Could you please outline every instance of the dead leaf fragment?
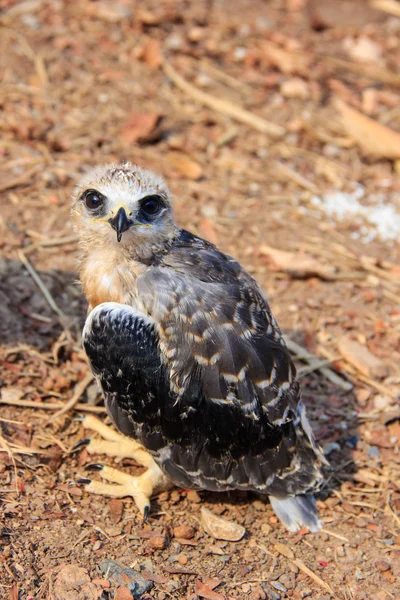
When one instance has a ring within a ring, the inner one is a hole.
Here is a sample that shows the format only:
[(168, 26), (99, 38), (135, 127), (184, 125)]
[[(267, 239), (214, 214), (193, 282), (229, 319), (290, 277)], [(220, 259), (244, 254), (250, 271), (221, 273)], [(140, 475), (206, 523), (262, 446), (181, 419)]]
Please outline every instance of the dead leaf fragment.
[(207, 509), (202, 506), (201, 513), (201, 524), (206, 533), (215, 538), (228, 541), (239, 541), (245, 534), (245, 528), (237, 523), (229, 521), (217, 516)]
[(120, 499), (116, 498), (114, 498), (110, 500), (109, 505), (110, 517), (114, 524), (116, 524), (120, 522), (121, 521), (124, 507), (123, 503)]
[(274, 545), (276, 551), (287, 558), (292, 560), (296, 557), (295, 556), (292, 550), (286, 544), (280, 543), (279, 542)]
[(151, 139), (151, 135), (158, 125), (160, 119), (160, 115), (152, 113), (132, 113), (124, 125), (119, 135), (122, 142), (127, 145), (138, 142), (145, 142)]
[(381, 157), (396, 159), (400, 157), (400, 134), (392, 130), (378, 122), (364, 115), (348, 105), (340, 99), (336, 99), (334, 104), (341, 116), (343, 126), (347, 134), (351, 136), (354, 140), (366, 153)]
[(202, 598), (204, 598), (207, 600), (225, 600), (224, 595), (211, 589), (211, 588), (200, 581), (198, 579), (195, 583), (195, 593)]
[(9, 596), (9, 600), (18, 600), (19, 592), (18, 593), (18, 588), (16, 584), (14, 584), (9, 590), (8, 594)]
[(355, 367), (362, 373), (368, 377), (382, 379), (388, 375), (388, 371), (387, 367), (383, 361), (374, 355), (363, 345), (347, 336), (342, 336), (338, 341), (338, 348), (344, 359)]
[(176, 174), (191, 180), (197, 180), (201, 178), (203, 170), (200, 164), (194, 161), (186, 156), (182, 154), (176, 153), (171, 153), (168, 157), (168, 161), (169, 165)]
[(152, 69), (157, 69), (161, 65), (163, 60), (160, 41), (156, 39), (152, 38), (147, 40), (143, 47), (141, 55), (141, 59)]
[(273, 261), (279, 270), (285, 271), (294, 277), (300, 278), (304, 278), (316, 276), (326, 280), (333, 279), (336, 271), (335, 266), (322, 264), (316, 259), (301, 252), (291, 252), (282, 250), (265, 245), (259, 247), (259, 252)]
[(128, 588), (123, 586), (124, 587), (119, 587), (115, 596), (116, 600), (133, 600), (133, 596), (131, 592)]

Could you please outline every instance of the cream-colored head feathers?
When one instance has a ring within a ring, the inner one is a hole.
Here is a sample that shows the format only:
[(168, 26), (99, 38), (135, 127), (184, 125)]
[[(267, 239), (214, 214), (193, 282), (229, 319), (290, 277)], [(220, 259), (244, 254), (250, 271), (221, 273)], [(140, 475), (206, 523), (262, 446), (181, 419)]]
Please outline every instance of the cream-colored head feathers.
[[(74, 190), (72, 201), (72, 215), (75, 227), (80, 239), (82, 252), (86, 255), (101, 249), (129, 254), (133, 259), (147, 261), (169, 243), (176, 233), (176, 226), (174, 222), (169, 190), (161, 177), (130, 163), (112, 164), (97, 167), (85, 175)], [(123, 209), (128, 218), (124, 232), (117, 236), (115, 223), (118, 212)], [(157, 211), (153, 214), (146, 213), (149, 206)]]

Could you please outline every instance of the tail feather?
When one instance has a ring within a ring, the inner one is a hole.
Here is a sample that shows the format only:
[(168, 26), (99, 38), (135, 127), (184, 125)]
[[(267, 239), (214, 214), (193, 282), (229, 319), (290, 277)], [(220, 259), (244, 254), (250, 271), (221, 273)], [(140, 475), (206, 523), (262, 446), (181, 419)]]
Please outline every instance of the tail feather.
[(288, 531), (295, 532), (304, 527), (306, 527), (311, 532), (316, 532), (320, 530), (322, 525), (318, 517), (314, 496), (310, 495), (299, 495), (294, 497), (284, 498), (278, 498), (273, 496), (269, 496), (270, 501), (276, 515)]

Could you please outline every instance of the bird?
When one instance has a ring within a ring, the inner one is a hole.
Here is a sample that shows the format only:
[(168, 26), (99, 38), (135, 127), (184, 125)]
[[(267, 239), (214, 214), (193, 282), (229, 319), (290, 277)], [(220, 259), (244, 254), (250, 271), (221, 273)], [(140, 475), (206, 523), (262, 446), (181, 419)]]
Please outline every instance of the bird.
[(103, 395), (106, 409), (116, 431), (92, 415), (84, 418), (82, 426), (99, 434), (79, 441), (77, 447), (85, 444), (89, 453), (133, 458), (147, 469), (140, 475), (134, 476), (101, 464), (90, 464), (86, 469), (98, 472), (103, 481), (87, 477), (78, 479), (88, 491), (115, 497), (131, 496), (145, 520), (149, 514), (151, 496), (172, 486), (188, 489), (217, 491), (244, 490), (268, 497), (277, 517), (289, 532), (305, 527), (312, 532), (322, 528), (314, 496), (323, 483), (322, 467), (327, 463), (314, 437), (302, 398), (294, 364), (266, 298), (256, 281), (234, 258), (221, 252), (215, 245), (178, 226), (175, 221), (170, 192), (163, 178), (129, 162), (96, 166), (84, 176), (73, 192), (71, 214), (79, 240), (78, 255), (80, 281), (88, 303), (88, 314), (82, 333), (83, 344), (90, 366)]

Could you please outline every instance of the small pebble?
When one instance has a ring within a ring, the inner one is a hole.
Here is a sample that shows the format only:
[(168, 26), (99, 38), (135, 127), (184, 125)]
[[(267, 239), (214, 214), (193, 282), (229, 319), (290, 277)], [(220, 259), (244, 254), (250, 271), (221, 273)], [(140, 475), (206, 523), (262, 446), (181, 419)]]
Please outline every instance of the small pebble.
[(384, 572), (390, 570), (390, 564), (387, 562), (383, 560), (381, 560), (376, 563), (376, 565), (377, 569), (381, 572)]
[(358, 581), (364, 580), (365, 578), (365, 577), (362, 571), (358, 569), (355, 572), (355, 579)]
[(178, 555), (177, 559), (180, 565), (185, 566), (188, 562), (188, 558), (185, 554), (182, 554)]
[(187, 498), (190, 502), (199, 503), (201, 502), (201, 499), (198, 493), (194, 490), (189, 490), (186, 495)]
[(270, 584), (271, 585), (276, 589), (279, 591), (284, 592), (284, 593), (287, 592), (287, 588), (284, 585), (277, 581), (271, 581)]

